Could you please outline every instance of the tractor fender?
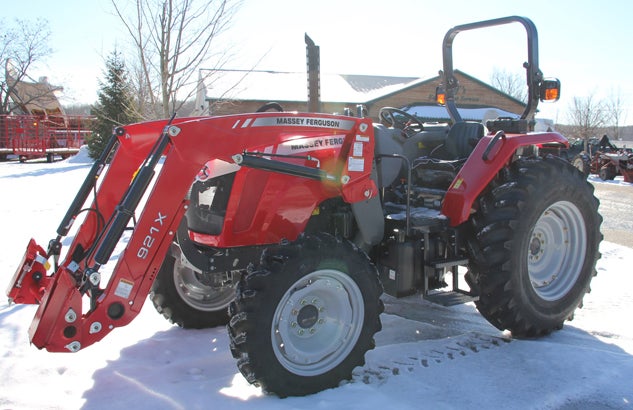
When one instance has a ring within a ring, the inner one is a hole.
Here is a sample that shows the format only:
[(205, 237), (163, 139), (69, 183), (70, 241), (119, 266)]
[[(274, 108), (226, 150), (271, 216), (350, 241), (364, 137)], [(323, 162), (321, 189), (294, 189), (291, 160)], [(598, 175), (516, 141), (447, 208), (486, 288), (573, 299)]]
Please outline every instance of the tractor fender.
[(448, 217), (451, 226), (458, 226), (469, 219), (474, 201), (489, 184), (501, 169), (508, 164), (519, 147), (555, 142), (568, 146), (568, 139), (556, 132), (547, 132), (523, 134), (506, 134), (500, 131), (495, 134), (489, 134), (480, 139), (474, 150), (465, 163), (451, 184), (445, 196), (442, 206), (442, 213)]

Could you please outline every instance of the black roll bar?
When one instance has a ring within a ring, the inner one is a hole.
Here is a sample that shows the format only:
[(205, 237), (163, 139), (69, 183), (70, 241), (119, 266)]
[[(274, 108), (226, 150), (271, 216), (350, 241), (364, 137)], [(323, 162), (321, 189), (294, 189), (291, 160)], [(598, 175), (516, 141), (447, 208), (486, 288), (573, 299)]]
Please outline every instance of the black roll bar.
[(536, 27), (532, 21), (526, 17), (514, 16), (500, 18), (455, 26), (446, 33), (443, 42), (443, 66), (442, 79), (446, 94), (446, 107), (453, 122), (461, 122), (462, 120), (455, 103), (455, 93), (458, 87), (458, 82), (454, 74), (452, 48), (453, 41), (459, 32), (514, 23), (519, 23), (523, 25), (527, 34), (528, 60), (524, 65), (527, 72), (528, 98), (527, 104), (525, 109), (521, 116), (521, 119), (528, 119), (533, 117), (538, 106), (540, 85), (543, 80), (543, 75), (539, 68), (538, 47), (538, 35)]

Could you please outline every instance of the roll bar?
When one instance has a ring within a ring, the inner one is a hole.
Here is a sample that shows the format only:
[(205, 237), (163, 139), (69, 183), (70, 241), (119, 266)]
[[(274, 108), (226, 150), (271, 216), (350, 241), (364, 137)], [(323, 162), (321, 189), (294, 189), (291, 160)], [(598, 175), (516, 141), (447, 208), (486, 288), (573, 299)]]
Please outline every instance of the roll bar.
[(510, 16), (501, 18), (466, 24), (456, 26), (449, 30), (446, 34), (443, 41), (443, 70), (441, 74), (442, 80), (445, 90), (446, 107), (453, 122), (461, 122), (462, 120), (455, 103), (455, 93), (458, 87), (458, 82), (454, 74), (452, 47), (454, 39), (460, 32), (465, 31), (514, 23), (519, 23), (523, 25), (527, 33), (528, 59), (524, 66), (527, 72), (528, 98), (527, 105), (520, 119), (528, 119), (533, 117), (537, 108), (540, 96), (540, 87), (543, 80), (543, 75), (539, 68), (538, 45), (538, 35), (537, 30), (533, 22), (528, 18), (517, 16)]

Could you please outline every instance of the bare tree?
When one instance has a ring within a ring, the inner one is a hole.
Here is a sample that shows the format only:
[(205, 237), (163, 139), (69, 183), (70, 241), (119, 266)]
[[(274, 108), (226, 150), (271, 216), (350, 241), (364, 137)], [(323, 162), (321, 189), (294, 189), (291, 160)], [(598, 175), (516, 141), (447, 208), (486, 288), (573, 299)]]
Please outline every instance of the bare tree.
[(198, 67), (213, 59), (216, 67), (221, 67), (227, 60), (227, 50), (216, 46), (217, 36), (226, 30), (241, 0), (134, 0), (134, 11), (129, 14), (114, 0), (112, 4), (131, 37), (138, 57), (138, 65), (133, 73), (141, 100), (139, 105), (146, 108), (145, 117), (150, 116), (149, 112), (152, 108), (154, 117), (169, 117), (171, 112), (178, 111), (187, 100), (194, 96), (198, 79)]
[(607, 112), (604, 102), (596, 99), (593, 93), (585, 97), (574, 97), (568, 111), (568, 118), (569, 124), (572, 128), (572, 132), (577, 136), (585, 140), (585, 150), (587, 147), (587, 143), (589, 138), (596, 136), (607, 120)]
[(609, 97), (605, 100), (604, 104), (606, 112), (608, 126), (612, 129), (612, 136), (619, 140), (620, 125), (626, 120), (626, 116), (624, 108), (624, 103), (622, 99), (620, 90), (619, 89), (614, 94), (613, 90)]
[(491, 77), (491, 85), (500, 91), (520, 101), (525, 102), (527, 101), (527, 92), (528, 90), (525, 76), (518, 73), (512, 73), (504, 69), (494, 68)]
[(26, 80), (31, 80), (28, 73), (36, 64), (52, 53), (48, 45), (48, 40), (50, 33), (48, 22), (42, 19), (38, 19), (33, 22), (16, 19), (13, 26), (0, 19), (0, 61), (5, 68), (5, 77), (0, 80), (0, 114), (10, 113), (12, 98), (14, 103), (24, 105), (34, 102), (38, 99), (49, 97), (53, 89), (46, 87), (30, 87), (30, 92), (19, 96), (15, 89), (20, 83)]

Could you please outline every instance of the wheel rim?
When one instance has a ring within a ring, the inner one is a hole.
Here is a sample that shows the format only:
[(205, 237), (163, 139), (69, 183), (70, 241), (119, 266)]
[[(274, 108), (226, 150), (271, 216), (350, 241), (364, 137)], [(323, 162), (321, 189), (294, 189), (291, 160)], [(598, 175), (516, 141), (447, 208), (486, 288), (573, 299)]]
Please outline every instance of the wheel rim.
[(549, 207), (539, 218), (532, 232), (528, 246), (528, 270), (531, 283), (534, 290), (538, 296), (547, 301), (555, 301), (564, 297), (572, 288), (577, 281), (581, 273), (585, 258), (587, 243), (586, 227), (581, 212), (573, 203), (566, 201), (560, 201)]
[(577, 169), (582, 172), (584, 172), (584, 163), (582, 159), (581, 158), (577, 158), (573, 160), (573, 166)]
[(233, 286), (213, 286), (203, 281), (201, 275), (192, 269), (183, 265), (177, 256), (174, 263), (174, 279), (175, 287), (181, 299), (188, 305), (197, 310), (211, 312), (226, 309), (235, 296), (235, 291)]
[(277, 358), (285, 368), (295, 374), (302, 376), (320, 375), (335, 367), (349, 355), (357, 341), (363, 327), (364, 317), (364, 305), (361, 291), (356, 283), (346, 274), (338, 270), (324, 269), (309, 274), (291, 286), (281, 299), (276, 309), (271, 330), (273, 349)]

